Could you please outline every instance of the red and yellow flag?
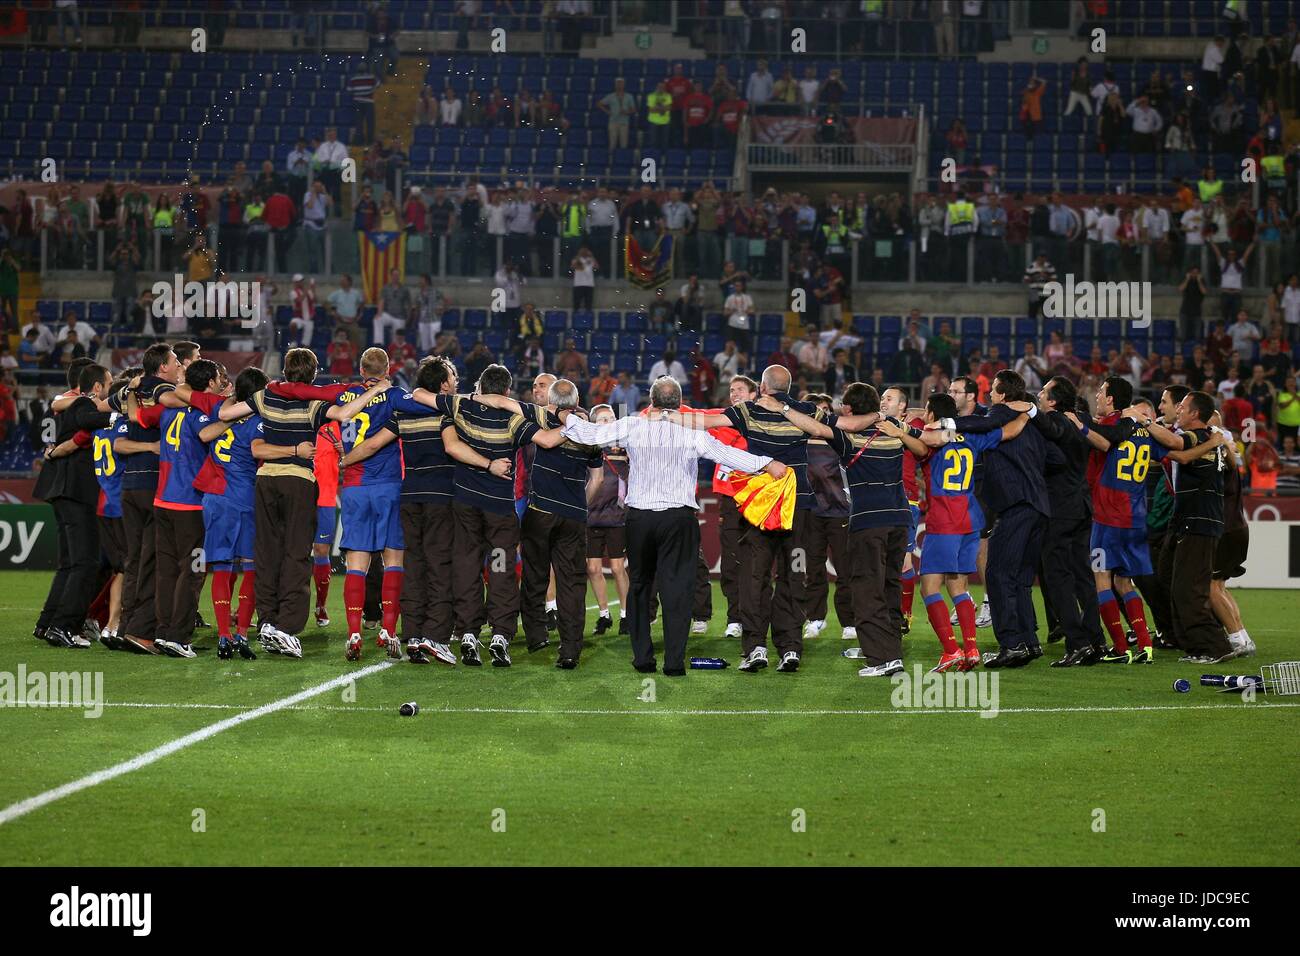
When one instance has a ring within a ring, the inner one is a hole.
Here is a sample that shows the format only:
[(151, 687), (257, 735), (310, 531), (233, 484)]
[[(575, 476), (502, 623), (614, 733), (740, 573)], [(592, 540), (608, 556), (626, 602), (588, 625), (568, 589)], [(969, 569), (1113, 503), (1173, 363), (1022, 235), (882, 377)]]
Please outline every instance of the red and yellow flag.
[(397, 268), (400, 282), (405, 280), (405, 234), (400, 232), (357, 232), (364, 294), (367, 304), (378, 304), (380, 291), (387, 282), (390, 271)]
[(737, 509), (747, 522), (763, 530), (792, 530), (796, 499), (796, 478), (793, 469), (788, 469), (780, 479), (773, 479), (766, 471), (754, 476), (734, 471), (730, 476), (732, 487), (736, 489), (734, 497)]

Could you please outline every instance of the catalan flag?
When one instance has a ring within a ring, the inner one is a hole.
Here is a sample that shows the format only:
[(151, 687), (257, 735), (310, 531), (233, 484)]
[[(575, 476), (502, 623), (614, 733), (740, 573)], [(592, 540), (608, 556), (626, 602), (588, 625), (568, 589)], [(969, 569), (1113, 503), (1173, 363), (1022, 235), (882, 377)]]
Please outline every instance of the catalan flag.
[(793, 526), (797, 488), (794, 470), (789, 468), (782, 477), (777, 480), (765, 472), (751, 476), (734, 471), (730, 477), (735, 493), (734, 498), (737, 509), (747, 522), (763, 530), (792, 530)]
[(644, 250), (632, 235), (625, 236), (625, 265), (627, 274), (632, 283), (640, 288), (649, 289), (661, 286), (671, 278), (673, 237), (666, 233), (659, 236), (654, 245), (649, 251)]
[(390, 271), (397, 268), (400, 281), (405, 279), (405, 234), (400, 232), (357, 232), (364, 294), (367, 303), (378, 304), (380, 291), (387, 282)]

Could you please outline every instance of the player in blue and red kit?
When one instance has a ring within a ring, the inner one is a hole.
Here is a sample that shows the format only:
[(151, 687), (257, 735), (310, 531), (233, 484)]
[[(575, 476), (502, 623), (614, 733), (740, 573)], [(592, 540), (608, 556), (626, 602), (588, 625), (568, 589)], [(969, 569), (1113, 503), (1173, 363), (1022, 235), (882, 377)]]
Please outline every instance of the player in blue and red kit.
[[(362, 651), (361, 631), (366, 581), (372, 552), (383, 550), (384, 569), (381, 593), (382, 620), (377, 642), (393, 659), (402, 656), (397, 627), (404, 573), (404, 537), (400, 513), (403, 466), (400, 443), (390, 443), (367, 458), (347, 466), (342, 472), (340, 486), (342, 529), (341, 546), (347, 553), (344, 598), (349, 636), (344, 656), (351, 661), (360, 660)], [(384, 392), (371, 399), (368, 405), (340, 430), (345, 454), (387, 426), (394, 409)], [(373, 346), (361, 355), (360, 368), (363, 378), (370, 382), (386, 374), (390, 366), (386, 351)], [(365, 392), (365, 385), (357, 385), (340, 395), (336, 404), (345, 405)]]
[(199, 436), (203, 428), (213, 422), (208, 413), (221, 401), (218, 365), (209, 360), (191, 362), (184, 374), (193, 407), (170, 408), (161, 403), (136, 411), (136, 422), (145, 427), (157, 426), (161, 434), (159, 476), (154, 502), (156, 538), (156, 606), (158, 621), (154, 646), (172, 656), (195, 658), (191, 643), (204, 564), (200, 558), (204, 535), (202, 496), (193, 484), (207, 457), (207, 447)]
[[(212, 597), (218, 636), (218, 659), (231, 659), (236, 651), (246, 660), (256, 659), (246, 637), (255, 607), (255, 479), (260, 462), (252, 454), (252, 442), (262, 435), (262, 420), (257, 414), (227, 424), (216, 420), (202, 428), (199, 439), (208, 444), (208, 457), (195, 480), (194, 487), (203, 493), (204, 551), (212, 576)], [(234, 394), (237, 401), (246, 401), (267, 385), (267, 376), (259, 369), (252, 367), (244, 369), (236, 378)], [(232, 607), (236, 578), (243, 572), (236, 625), (232, 628)]]
[[(968, 592), (968, 575), (976, 570), (980, 536), (986, 519), (971, 486), (978, 455), (1019, 434), (1030, 418), (1024, 413), (1006, 425), (983, 434), (938, 433), (950, 440), (934, 449), (909, 435), (901, 435), (905, 445), (922, 463), (927, 500), (925, 544), (920, 561), (921, 589), (927, 614), (944, 651), (933, 672), (943, 672), (954, 666), (968, 671), (981, 663), (976, 636), (976, 608)], [(926, 424), (958, 417), (955, 400), (946, 394), (933, 394), (927, 398)], [(941, 593), (945, 587), (952, 601), (962, 636), (962, 647), (958, 649), (948, 608)]]
[[(1114, 645), (1100, 660), (1104, 663), (1152, 663), (1154, 654), (1142, 600), (1133, 583), (1133, 578), (1153, 574), (1146, 530), (1147, 506), (1145, 480), (1153, 460), (1158, 464), (1166, 452), (1133, 417), (1121, 417), (1133, 403), (1133, 385), (1118, 376), (1107, 376), (1096, 394), (1097, 420), (1086, 427), (1086, 436), (1093, 447), (1087, 474), (1093, 505), (1093, 524), (1090, 545), (1100, 615)], [(1128, 644), (1116, 595), (1122, 595), (1124, 611), (1138, 643), (1136, 653)]]

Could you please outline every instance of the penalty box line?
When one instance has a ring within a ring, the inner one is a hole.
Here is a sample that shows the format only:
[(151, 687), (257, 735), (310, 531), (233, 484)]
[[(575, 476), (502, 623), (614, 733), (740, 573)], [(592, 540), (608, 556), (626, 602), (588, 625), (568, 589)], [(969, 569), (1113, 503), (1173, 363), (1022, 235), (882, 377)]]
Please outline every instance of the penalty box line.
[(150, 765), (168, 756), (209, 739), (227, 730), (275, 712), (296, 708), (301, 702), (393, 667), (393, 662), (384, 661), (332, 679), (276, 701), (255, 708), (241, 709), (240, 713), (190, 733), (130, 759), (13, 804), (0, 811), (0, 826), (54, 802)]

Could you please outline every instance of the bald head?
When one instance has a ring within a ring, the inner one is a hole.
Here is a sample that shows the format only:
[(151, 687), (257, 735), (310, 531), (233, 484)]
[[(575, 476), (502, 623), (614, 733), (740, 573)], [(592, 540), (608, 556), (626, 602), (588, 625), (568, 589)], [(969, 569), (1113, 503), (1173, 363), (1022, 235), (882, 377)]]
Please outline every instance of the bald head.
[(576, 408), (578, 404), (579, 393), (576, 384), (566, 379), (558, 379), (551, 384), (548, 391), (548, 403), (553, 406), (556, 410)]
[(653, 407), (670, 410), (680, 408), (682, 396), (680, 384), (670, 376), (662, 376), (652, 384), (650, 394), (651, 403)]
[(550, 387), (558, 380), (555, 375), (548, 373), (541, 373), (535, 379), (533, 385), (533, 399), (535, 403), (544, 404), (548, 403), (548, 395)]
[(761, 383), (761, 391), (765, 395), (788, 393), (791, 385), (791, 376), (789, 371), (785, 366), (773, 365), (768, 367), (762, 372)]

